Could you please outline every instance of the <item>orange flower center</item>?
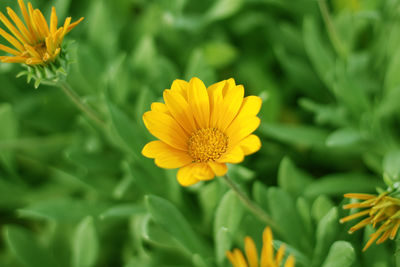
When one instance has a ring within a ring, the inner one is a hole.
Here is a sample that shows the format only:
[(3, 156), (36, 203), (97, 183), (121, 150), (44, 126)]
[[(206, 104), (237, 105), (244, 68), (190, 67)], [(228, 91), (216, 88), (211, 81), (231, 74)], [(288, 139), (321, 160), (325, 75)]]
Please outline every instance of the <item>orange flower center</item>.
[(204, 162), (213, 161), (220, 158), (227, 150), (228, 142), (228, 137), (222, 132), (216, 128), (207, 128), (203, 129), (199, 129), (190, 136), (188, 143), (188, 150), (189, 154), (195, 162)]

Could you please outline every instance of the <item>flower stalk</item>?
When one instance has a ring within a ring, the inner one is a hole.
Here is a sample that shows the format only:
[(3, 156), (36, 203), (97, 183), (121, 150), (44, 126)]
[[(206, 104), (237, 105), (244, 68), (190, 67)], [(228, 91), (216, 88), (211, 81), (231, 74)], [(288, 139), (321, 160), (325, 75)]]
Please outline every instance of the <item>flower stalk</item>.
[(96, 112), (89, 106), (83, 102), (79, 96), (70, 86), (67, 81), (60, 81), (55, 85), (58, 86), (63, 91), (76, 106), (79, 109), (84, 113), (94, 122), (99, 126), (102, 128), (106, 128), (106, 124)]
[(221, 177), (227, 185), (235, 192), (238, 197), (247, 208), (250, 212), (251, 212), (262, 221), (264, 222), (272, 228), (276, 232), (282, 233), (281, 229), (266, 212), (259, 206), (250, 199), (227, 175), (225, 175)]

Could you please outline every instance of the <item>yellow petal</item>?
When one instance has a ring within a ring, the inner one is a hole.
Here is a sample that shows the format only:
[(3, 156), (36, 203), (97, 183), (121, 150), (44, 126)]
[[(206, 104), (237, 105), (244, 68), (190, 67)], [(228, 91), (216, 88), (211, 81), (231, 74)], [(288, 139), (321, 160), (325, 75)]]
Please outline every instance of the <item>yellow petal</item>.
[(244, 155), (248, 155), (257, 152), (261, 147), (261, 142), (257, 135), (250, 135), (244, 139), (238, 144), (242, 149), (244, 153)]
[(180, 150), (187, 151), (187, 144), (188, 136), (175, 120), (170, 116), (164, 113), (155, 111), (148, 111), (143, 116), (143, 120), (145, 125), (152, 135), (169, 145), (175, 148)]
[(174, 80), (171, 86), (171, 91), (176, 92), (182, 95), (185, 100), (187, 101), (188, 99), (188, 92), (189, 84), (187, 81), (179, 79), (175, 79), (177, 80)]
[(284, 267), (294, 267), (295, 265), (295, 259), (291, 254), (287, 259), (285, 264)]
[(1, 44), (0, 45), (0, 50), (2, 50), (13, 55), (17, 56), (21, 54), (21, 53), (16, 50), (13, 49), (9, 47), (5, 46)]
[(222, 176), (226, 174), (228, 170), (228, 168), (226, 164), (224, 163), (219, 163), (217, 162), (211, 161), (207, 163), (209, 164), (208, 165), (212, 170), (216, 176)]
[(194, 117), (200, 128), (209, 128), (210, 112), (209, 99), (208, 95), (207, 90), (203, 82), (199, 78), (194, 77), (190, 81), (188, 92), (188, 102), (191, 109)]
[(190, 164), (192, 162), (192, 158), (186, 152), (179, 150), (175, 149), (161, 141), (153, 141), (146, 144), (143, 149), (142, 152), (143, 155), (149, 158), (155, 158), (155, 164), (162, 168), (172, 169), (179, 168), (186, 165)]
[(243, 103), (239, 112), (239, 116), (247, 117), (248, 116), (256, 116), (259, 112), (262, 104), (262, 100), (260, 97), (256, 96), (249, 96), (244, 98)]
[(238, 267), (248, 267), (248, 266), (245, 260), (243, 253), (238, 249), (234, 249), (234, 254), (236, 262)]
[(191, 109), (189, 105), (182, 95), (178, 92), (170, 90), (165, 90), (163, 96), (166, 105), (172, 115), (175, 119), (189, 135), (195, 131), (196, 131), (196, 126)]
[(217, 128), (221, 130), (221, 131), (225, 131), (227, 127), (231, 124), (233, 120), (238, 114), (238, 112), (242, 105), (243, 101), (244, 92), (244, 88), (242, 85), (236, 86), (229, 86), (229, 83), (227, 82), (225, 87), (228, 87), (224, 96), (222, 104), (222, 108), (219, 121)]
[(271, 230), (269, 227), (266, 227), (263, 233), (263, 245), (261, 255), (261, 267), (265, 267), (270, 266), (268, 265), (272, 263), (273, 253), (273, 246), (272, 241), (273, 243), (273, 238)]
[(153, 102), (151, 105), (151, 109), (152, 111), (156, 111), (165, 113), (169, 115), (171, 115), (168, 108), (167, 107), (164, 103), (157, 102)]
[(84, 17), (81, 17), (78, 21), (74, 21), (76, 22), (70, 24), (67, 29), (66, 33), (68, 33), (74, 28), (82, 21), (84, 20)]
[(234, 267), (235, 267), (239, 266), (237, 265), (235, 256), (231, 251), (227, 251), (226, 254), (227, 257)]
[(201, 180), (208, 180), (213, 179), (215, 175), (214, 174), (212, 170), (210, 169), (206, 163), (193, 163), (184, 167), (180, 168), (177, 174), (177, 178), (179, 183), (184, 186), (188, 186), (196, 183)]
[(225, 79), (224, 81), (219, 82), (212, 85), (207, 88), (208, 93), (209, 97), (210, 107), (210, 127), (217, 127), (218, 122), (221, 117), (222, 109), (223, 98), (222, 91), (226, 83)]
[(57, 28), (58, 20), (55, 7), (53, 6), (52, 8), (50, 22), (50, 30), (51, 34), (54, 34), (56, 32)]
[(227, 152), (218, 159), (217, 162), (224, 163), (239, 163), (243, 161), (244, 160), (244, 156), (243, 151), (239, 146), (235, 146), (235, 147)]
[(239, 142), (248, 136), (257, 129), (260, 124), (260, 120), (259, 118), (254, 116), (249, 116), (251, 117), (246, 117), (236, 118), (228, 128), (226, 131), (226, 133), (229, 138), (229, 145), (230, 147), (234, 146)]
[(246, 255), (249, 265), (249, 267), (258, 267), (258, 259), (257, 250), (253, 240), (249, 237), (246, 237), (245, 240), (245, 249)]

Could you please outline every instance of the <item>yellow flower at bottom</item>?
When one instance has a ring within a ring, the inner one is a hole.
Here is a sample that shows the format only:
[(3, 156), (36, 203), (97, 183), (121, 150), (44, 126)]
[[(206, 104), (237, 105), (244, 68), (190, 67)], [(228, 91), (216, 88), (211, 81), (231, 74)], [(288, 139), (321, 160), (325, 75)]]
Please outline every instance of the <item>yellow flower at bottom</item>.
[(203, 82), (197, 78), (193, 78), (188, 82), (181, 80), (175, 80), (170, 89), (165, 90), (163, 94), (165, 104), (156, 102), (151, 105), (151, 110), (143, 115), (143, 122), (152, 135), (161, 140), (149, 142), (143, 149), (142, 154), (147, 157), (155, 159), (155, 164), (160, 167), (169, 169), (180, 168), (177, 174), (177, 178), (180, 184), (184, 186), (192, 185), (200, 181), (213, 179), (215, 175), (222, 176), (227, 172), (227, 163), (238, 163), (243, 161), (244, 157), (259, 150), (261, 146), (260, 139), (251, 133), (259, 127), (260, 121), (257, 115), (261, 107), (262, 100), (256, 96), (244, 97), (244, 89), (242, 85), (236, 85), (234, 79), (225, 80), (214, 84), (206, 88)]
[[(245, 252), (247, 260), (243, 254), (239, 249), (235, 249), (231, 252), (232, 251), (227, 251), (227, 256), (230, 261), (234, 267), (280, 267), (285, 254), (285, 247), (283, 244), (279, 249), (274, 257), (273, 244), (273, 236), (270, 228), (266, 227), (263, 233), (263, 245), (261, 253), (260, 265), (258, 258), (257, 250), (253, 240), (249, 237), (245, 237)], [(295, 261), (294, 257), (290, 255), (285, 262), (284, 267), (295, 267)]]
[(24, 23), (11, 8), (7, 7), (7, 12), (12, 22), (0, 11), (0, 20), (8, 29), (11, 34), (0, 28), (0, 35), (8, 41), (14, 48), (0, 44), (0, 49), (14, 56), (0, 56), (1, 62), (10, 63), (24, 63), (28, 65), (36, 65), (54, 61), (61, 51), (61, 46), (64, 36), (83, 20), (82, 18), (71, 24), (71, 17), (66, 18), (63, 27), (57, 28), (58, 20), (55, 8), (52, 8), (50, 23), (50, 27), (47, 23), (42, 13), (39, 9), (33, 9), (32, 4), (28, 1), (28, 9), (22, 0), (18, 0)]
[(364, 200), (362, 203), (352, 203), (343, 206), (344, 209), (361, 208), (367, 208), (365, 210), (355, 213), (343, 218), (339, 221), (342, 223), (367, 215), (368, 217), (359, 222), (354, 226), (350, 228), (349, 232), (350, 234), (370, 224), (375, 228), (378, 223), (381, 224), (377, 231), (371, 235), (369, 240), (363, 249), (364, 252), (377, 239), (377, 245), (386, 241), (389, 237), (392, 241), (396, 235), (400, 225), (400, 199), (388, 196), (388, 192), (384, 192), (378, 196), (374, 195), (353, 193), (345, 194), (343, 197)]

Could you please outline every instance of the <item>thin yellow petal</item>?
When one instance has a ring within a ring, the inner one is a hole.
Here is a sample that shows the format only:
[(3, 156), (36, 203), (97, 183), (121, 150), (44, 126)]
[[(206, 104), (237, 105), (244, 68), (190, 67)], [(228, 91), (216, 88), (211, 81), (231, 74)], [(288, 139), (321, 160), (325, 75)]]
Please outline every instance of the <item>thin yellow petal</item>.
[(244, 155), (248, 155), (257, 152), (261, 147), (261, 142), (258, 136), (254, 135), (250, 135), (244, 139), (238, 144), (242, 149), (244, 153)]
[(6, 17), (1, 11), (0, 13), (0, 19), (2, 22), (10, 31), (21, 43), (27, 43), (28, 41), (20, 32)]
[(280, 265), (285, 253), (286, 246), (284, 245), (285, 244), (281, 245), (276, 254), (276, 260), (275, 260), (277, 265), (280, 266)]
[(171, 146), (177, 149), (185, 151), (188, 149), (187, 144), (188, 136), (185, 132), (174, 119), (170, 116), (164, 113), (155, 111), (146, 112), (143, 116), (143, 120), (145, 125), (152, 135)]
[(67, 29), (66, 34), (68, 33), (74, 28), (82, 21), (84, 20), (84, 17), (81, 17), (78, 21), (74, 21), (76, 22), (70, 24)]
[(23, 45), (25, 46), (25, 48), (29, 53), (32, 57), (38, 58), (40, 59), (41, 57), (39, 53), (31, 46), (27, 44)]
[(182, 167), (187, 165), (191, 163), (192, 159), (186, 152), (179, 150), (175, 149), (161, 141), (153, 141), (146, 144), (143, 149), (142, 152), (143, 155), (149, 158), (154, 158), (156, 165), (162, 168), (173, 169)]
[(6, 63), (25, 63), (26, 59), (27, 59), (26, 57), (16, 56), (1, 56), (0, 58), (1, 62)]
[(227, 257), (234, 267), (238, 267), (238, 264), (237, 266), (235, 255), (232, 253), (234, 252), (228, 251), (227, 250), (226, 255)]
[(261, 263), (260, 267), (268, 267), (271, 262), (272, 264), (273, 252), (273, 238), (271, 229), (268, 227), (266, 227), (263, 233), (263, 245), (261, 253)]
[(295, 265), (295, 259), (291, 254), (287, 259), (285, 264), (284, 267), (294, 267)]
[(340, 223), (343, 223), (354, 219), (368, 214), (369, 212), (369, 210), (366, 210), (356, 213), (350, 215), (341, 219), (340, 218)]
[(234, 249), (234, 253), (236, 261), (238, 265), (238, 267), (248, 267), (248, 266), (245, 260), (243, 253), (238, 249)]
[(347, 198), (351, 198), (363, 200), (366, 200), (378, 197), (375, 195), (369, 194), (353, 193), (348, 193), (343, 195), (345, 196), (343, 197)]
[(200, 128), (209, 128), (210, 112), (209, 99), (208, 95), (207, 90), (203, 82), (199, 78), (193, 77), (190, 81), (188, 92), (188, 102), (191, 109), (194, 117), (197, 123)]
[(29, 65), (36, 65), (44, 63), (42, 62), (44, 61), (38, 58), (28, 58), (25, 63)]
[(26, 8), (26, 7), (23, 0), (18, 0), (19, 6), (25, 21), (26, 26), (27, 24), (28, 29), (31, 34), (32, 38), (35, 40), (37, 39), (37, 35), (35, 33), (34, 29), (32, 27), (31, 20)]
[(223, 176), (227, 173), (228, 169), (227, 165), (224, 163), (220, 163), (212, 161), (208, 162), (208, 165), (212, 170), (216, 176)]
[(24, 36), (25, 40), (29, 41), (32, 45), (35, 41), (35, 39), (34, 38), (17, 15), (11, 8), (7, 7), (7, 10), (8, 14), (15, 24), (22, 35)]
[(254, 242), (250, 237), (246, 237), (245, 240), (245, 251), (248, 263), (249, 263), (249, 267), (258, 267), (258, 256), (256, 247)]
[(40, 26), (40, 28), (39, 29), (43, 35), (42, 36), (43, 38), (47, 37), (50, 33), (49, 28), (47, 22), (42, 13), (40, 10), (36, 9), (35, 11), (34, 9), (34, 16), (38, 26), (39, 24)]
[(13, 55), (17, 56), (21, 54), (20, 52), (9, 47), (5, 46), (1, 44), (0, 45), (0, 50), (2, 50)]
[(51, 34), (54, 34), (56, 32), (57, 28), (58, 20), (55, 7), (53, 6), (52, 8), (50, 22), (50, 30)]

